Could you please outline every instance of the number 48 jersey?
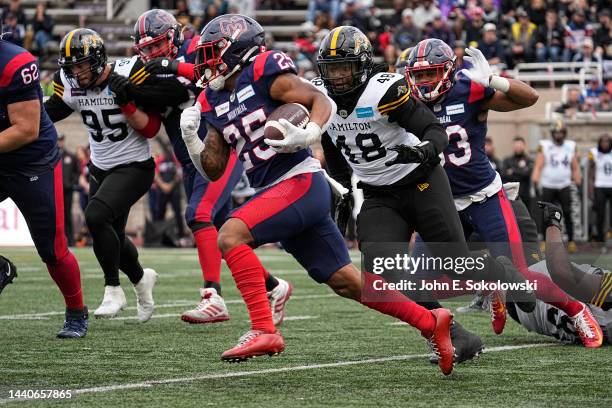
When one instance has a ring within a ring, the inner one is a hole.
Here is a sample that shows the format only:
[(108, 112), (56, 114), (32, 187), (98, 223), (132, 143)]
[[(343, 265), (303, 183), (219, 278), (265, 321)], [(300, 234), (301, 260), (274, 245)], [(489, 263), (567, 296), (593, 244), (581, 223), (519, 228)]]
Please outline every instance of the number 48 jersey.
[[(62, 69), (55, 73), (53, 81), (54, 93), (44, 105), (54, 122), (61, 120), (74, 111), (79, 113), (88, 131), (91, 150), (91, 161), (97, 167), (103, 170), (107, 170), (122, 164), (145, 161), (151, 157), (151, 148), (148, 140), (136, 132), (129, 124), (120, 107), (115, 103), (113, 95), (107, 84), (103, 83), (101, 88), (88, 89), (72, 88)], [(140, 70), (143, 66), (137, 56), (131, 58), (118, 60), (113, 65), (113, 71), (122, 76), (129, 77), (133, 82), (138, 83)]]
[[(390, 185), (402, 179), (418, 167), (418, 164), (411, 164), (391, 166), (386, 166), (385, 162), (391, 160), (391, 154), (387, 155), (387, 148), (402, 144), (412, 146), (421, 143), (419, 139), (394, 122), (390, 122), (388, 114), (393, 110), (408, 102), (410, 96), (410, 92), (402, 75), (385, 72), (381, 72), (374, 75), (370, 78), (359, 98), (353, 110), (349, 112), (339, 109), (334, 115), (326, 132), (330, 137), (332, 141), (342, 152), (357, 177), (361, 182), (375, 186), (381, 186)], [(323, 81), (319, 77), (311, 81), (319, 90), (327, 94)]]

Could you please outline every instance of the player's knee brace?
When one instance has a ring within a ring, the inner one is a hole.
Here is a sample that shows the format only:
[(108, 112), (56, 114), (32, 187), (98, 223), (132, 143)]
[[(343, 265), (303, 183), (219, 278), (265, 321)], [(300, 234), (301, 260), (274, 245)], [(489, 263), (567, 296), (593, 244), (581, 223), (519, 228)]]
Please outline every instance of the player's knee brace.
[(90, 231), (95, 231), (106, 224), (110, 224), (113, 219), (113, 212), (111, 208), (107, 205), (101, 201), (94, 198), (89, 203), (85, 211), (85, 217), (86, 223)]

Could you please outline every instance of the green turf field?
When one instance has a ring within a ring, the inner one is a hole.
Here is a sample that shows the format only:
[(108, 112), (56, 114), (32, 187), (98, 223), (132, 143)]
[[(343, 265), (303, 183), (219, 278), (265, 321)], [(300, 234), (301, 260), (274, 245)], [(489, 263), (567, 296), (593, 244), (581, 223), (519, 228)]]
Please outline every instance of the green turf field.
[[(312, 282), (297, 263), (280, 251), (262, 250), (258, 252), (271, 272), (294, 283), (294, 296), (288, 304), (288, 319), (281, 328), (286, 341), (286, 352), (274, 358), (263, 357), (238, 365), (220, 362), (220, 353), (232, 346), (248, 327), (246, 312), (228, 271), (222, 273), (223, 290), (231, 313), (231, 321), (212, 325), (189, 325), (180, 321), (180, 313), (196, 303), (201, 277), (194, 250), (141, 250), (142, 265), (155, 268), (160, 275), (155, 293), (157, 308), (153, 319), (145, 324), (135, 324), (135, 299), (129, 281), (121, 277), (130, 307), (114, 320), (91, 320), (89, 334), (85, 339), (73, 341), (54, 338), (63, 320), (63, 299), (32, 249), (3, 249), (2, 253), (18, 265), (19, 275), (14, 284), (7, 287), (0, 297), (0, 404), (14, 405), (99, 407), (306, 406), (427, 406), (612, 406), (612, 348), (588, 350), (578, 346), (556, 344), (551, 339), (529, 333), (510, 319), (502, 336), (494, 336), (487, 314), (457, 315), (464, 326), (480, 334), (490, 351), (475, 361), (457, 366), (451, 377), (445, 377), (426, 358), (427, 346), (415, 330), (350, 301), (336, 297), (327, 287)], [(103, 292), (102, 274), (90, 248), (75, 251), (81, 266), (86, 302), (92, 311), (99, 305)], [(73, 397), (68, 400), (10, 402), (10, 390), (70, 389)], [(463, 300), (445, 304), (452, 309), (467, 302)]]

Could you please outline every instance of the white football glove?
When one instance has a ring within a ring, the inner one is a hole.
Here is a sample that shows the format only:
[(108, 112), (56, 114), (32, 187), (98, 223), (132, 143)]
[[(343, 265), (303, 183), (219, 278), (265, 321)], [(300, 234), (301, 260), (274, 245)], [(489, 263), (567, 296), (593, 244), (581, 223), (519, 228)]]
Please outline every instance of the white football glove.
[(491, 87), (506, 93), (509, 89), (510, 85), (507, 79), (494, 74), (487, 60), (479, 49), (472, 46), (465, 49), (467, 56), (463, 58), (474, 66), (467, 71), (467, 75), (471, 80), (484, 86), (485, 87)]
[(204, 144), (198, 135), (198, 130), (200, 126), (201, 116), (201, 104), (197, 101), (195, 105), (183, 110), (180, 120), (180, 125), (182, 137), (194, 165), (201, 175), (208, 180), (209, 178), (204, 171), (201, 162), (200, 155), (204, 149)]
[(279, 122), (284, 129), (284, 139), (280, 140), (264, 139), (265, 143), (278, 153), (292, 153), (300, 150), (320, 141), (322, 132), (321, 126), (313, 122), (308, 123), (305, 128), (300, 128), (294, 125), (285, 119), (280, 119)]

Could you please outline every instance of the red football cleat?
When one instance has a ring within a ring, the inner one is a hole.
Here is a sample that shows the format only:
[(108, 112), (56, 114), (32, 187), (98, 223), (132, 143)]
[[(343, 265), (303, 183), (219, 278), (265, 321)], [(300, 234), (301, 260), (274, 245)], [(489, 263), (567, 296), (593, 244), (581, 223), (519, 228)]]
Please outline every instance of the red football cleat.
[(437, 360), (440, 369), (444, 375), (448, 375), (452, 372), (454, 364), (454, 348), (452, 344), (450, 333), (450, 328), (453, 323), (453, 315), (449, 310), (441, 308), (430, 310), (436, 320), (436, 324), (432, 335), (427, 339), (428, 344)]
[(598, 323), (594, 318), (589, 308), (585, 305), (581, 312), (571, 318), (572, 321), (585, 348), (600, 348), (603, 342), (603, 334), (601, 328)]
[(491, 321), (494, 332), (498, 335), (502, 334), (506, 323), (507, 315), (507, 310), (505, 300), (505, 293), (502, 291), (493, 291), (490, 295), (490, 301)]
[(284, 351), (285, 346), (283, 337), (279, 331), (272, 333), (266, 333), (260, 330), (249, 330), (239, 339), (239, 343), (234, 347), (221, 354), (221, 359), (230, 362), (242, 362), (254, 357), (266, 355), (272, 356), (279, 354)]

